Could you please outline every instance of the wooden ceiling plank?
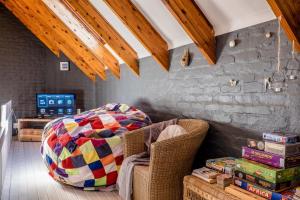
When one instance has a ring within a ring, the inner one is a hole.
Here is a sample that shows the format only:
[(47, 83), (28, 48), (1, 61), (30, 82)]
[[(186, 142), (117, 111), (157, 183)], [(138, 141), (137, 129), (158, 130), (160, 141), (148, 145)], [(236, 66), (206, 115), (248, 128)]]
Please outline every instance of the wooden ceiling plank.
[[(30, 26), (35, 30), (39, 30), (43, 35), (48, 36), (48, 37), (52, 35), (49, 31), (41, 31), (44, 28), (40, 26), (39, 23), (34, 20), (31, 19), (33, 18), (28, 17), (29, 14), (24, 10), (18, 6), (18, 5), (8, 1), (6, 1), (5, 5), (7, 8), (12, 10), (14, 15), (18, 18), (19, 18), (22, 23), (26, 26), (26, 25)], [(90, 80), (95, 81), (95, 75), (90, 69), (84, 61), (82, 61), (75, 57), (76, 56), (75, 52), (71, 52), (70, 49), (72, 48), (67, 48), (66, 45), (62, 45), (64, 46), (60, 46), (61, 51), (86, 75)], [(53, 37), (51, 41), (54, 41)]]
[(285, 32), (288, 38), (291, 42), (294, 41), (295, 43), (295, 48), (299, 53), (300, 51), (300, 1), (298, 0), (267, 0), (267, 1), (277, 18), (281, 18), (280, 23), (281, 21), (281, 25)]
[(60, 56), (60, 51), (55, 41), (49, 40), (48, 36), (43, 34), (37, 29), (33, 28), (29, 22), (29, 20), (25, 18), (25, 16), (18, 14), (18, 10), (15, 9), (19, 9), (10, 4), (6, 4), (6, 6), (2, 0), (0, 0), (0, 2), (4, 4), (8, 10), (9, 10), (25, 25), (41, 42), (54, 54), (58, 57)]
[[(96, 45), (90, 45), (92, 44), (88, 44), (83, 41), (81, 37), (78, 37), (81, 42), (89, 51), (95, 55), (97, 59), (110, 69), (112, 73), (115, 77), (119, 79), (120, 77), (120, 69), (118, 60), (116, 59), (108, 49), (104, 47), (102, 43), (96, 40), (95, 39)], [(80, 33), (82, 31), (80, 30), (72, 30), (70, 27), (77, 22), (71, 21), (69, 19), (70, 15), (68, 16), (60, 13), (63, 13), (70, 12), (63, 3), (59, 0), (41, 0), (44, 5), (45, 6), (46, 6), (53, 16), (54, 15), (58, 19), (64, 24), (64, 28), (71, 32), (76, 36), (76, 33)], [(86, 37), (85, 39), (89, 40), (90, 38)], [(77, 20), (75, 16), (75, 18), (73, 17), (74, 20)], [(80, 36), (84, 37), (86, 36), (82, 35)], [(28, 1), (32, 1), (34, 0), (30, 0)], [(93, 37), (93, 35), (90, 36)]]
[(113, 51), (117, 53), (124, 61), (136, 75), (139, 75), (138, 58), (137, 54), (135, 51), (122, 37), (107, 21), (93, 6), (89, 1), (83, 0), (63, 0), (63, 1), (81, 21), (85, 25), (97, 38), (101, 38), (103, 40), (111, 47)]
[[(80, 43), (79, 39), (70, 33), (60, 22), (56, 17), (51, 15), (48, 9), (40, 2), (33, 2), (36, 4), (31, 4), (27, 1), (17, 0), (15, 2), (27, 10), (28, 13), (32, 13), (33, 20), (39, 21), (41, 26), (47, 25), (47, 27), (49, 23), (50, 30), (44, 27), (47, 32), (55, 32), (55, 39), (59, 41), (57, 42), (60, 46), (60, 48), (64, 48), (68, 47), (68, 50), (73, 52), (75, 58), (82, 57), (85, 62), (88, 63), (88, 67), (95, 71), (99, 68), (104, 72), (104, 67), (102, 63), (92, 54)], [(70, 52), (67, 56), (70, 57)], [(75, 56), (79, 54), (81, 56)]]
[(163, 0), (163, 2), (176, 19), (196, 45), (200, 51), (205, 57), (209, 64), (216, 64), (216, 42), (214, 34), (214, 31), (212, 26), (207, 19), (200, 9), (194, 1), (195, 0)]
[(147, 50), (151, 53), (153, 58), (166, 70), (169, 71), (169, 59), (168, 44), (163, 38), (154, 28), (151, 24), (143, 15), (133, 3), (129, 0), (103, 0), (113, 11), (136, 37)]

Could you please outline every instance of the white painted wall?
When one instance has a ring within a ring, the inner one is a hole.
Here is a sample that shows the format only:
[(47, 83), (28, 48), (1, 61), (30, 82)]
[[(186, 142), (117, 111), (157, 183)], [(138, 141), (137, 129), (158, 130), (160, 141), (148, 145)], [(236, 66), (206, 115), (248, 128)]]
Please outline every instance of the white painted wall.
[[(275, 19), (275, 16), (265, 0), (195, 0), (196, 2), (213, 26), (215, 31), (215, 35), (219, 35), (230, 32), (264, 22)], [(171, 49), (191, 43), (192, 41), (187, 35), (179, 24), (163, 4), (161, 0), (132, 0), (132, 1), (165, 39), (168, 43), (170, 49)], [(150, 56), (149, 52), (145, 49), (129, 30), (125, 26), (107, 5), (101, 0), (89, 0), (94, 6), (126, 40), (138, 53), (139, 58)]]
[(10, 100), (9, 102), (1, 106), (1, 117), (0, 136), (0, 184), (0, 195), (1, 197), (3, 183), (4, 183), (5, 174), (10, 147), (12, 139), (12, 107), (11, 109), (12, 104)]

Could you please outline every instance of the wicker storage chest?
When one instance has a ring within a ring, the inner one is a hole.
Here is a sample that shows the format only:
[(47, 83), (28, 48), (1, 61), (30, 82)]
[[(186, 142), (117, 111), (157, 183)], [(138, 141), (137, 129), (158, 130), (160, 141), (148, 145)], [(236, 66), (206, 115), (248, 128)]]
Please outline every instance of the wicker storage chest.
[(241, 200), (241, 199), (237, 197), (225, 192), (224, 190), (220, 188), (215, 184), (211, 184), (204, 181), (194, 176), (185, 176), (184, 179), (184, 200)]

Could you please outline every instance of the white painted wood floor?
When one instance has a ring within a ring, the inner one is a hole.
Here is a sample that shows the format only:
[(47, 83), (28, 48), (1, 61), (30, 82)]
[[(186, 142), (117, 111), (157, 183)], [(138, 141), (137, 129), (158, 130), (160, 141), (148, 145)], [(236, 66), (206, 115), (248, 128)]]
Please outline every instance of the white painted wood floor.
[(11, 148), (10, 157), (7, 168), (5, 181), (1, 197), (1, 200), (120, 200), (120, 199), (116, 192), (85, 191), (69, 186), (58, 183), (49, 176), (40, 154), (40, 143), (36, 142), (23, 142), (13, 141)]

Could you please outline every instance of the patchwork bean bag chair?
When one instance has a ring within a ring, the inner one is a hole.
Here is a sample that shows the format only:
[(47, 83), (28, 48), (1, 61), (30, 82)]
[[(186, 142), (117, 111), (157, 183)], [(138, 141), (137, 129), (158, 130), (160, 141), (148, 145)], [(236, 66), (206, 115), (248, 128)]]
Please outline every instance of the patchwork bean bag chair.
[(130, 107), (124, 104), (108, 104), (102, 107), (69, 117), (59, 118), (47, 124), (44, 130), (41, 149), (42, 157), (45, 162), (51, 176), (56, 180), (73, 186), (80, 187), (89, 190), (107, 190), (114, 187), (117, 179), (119, 169), (123, 159), (123, 149), (122, 136), (128, 132), (151, 124), (150, 118), (143, 112), (133, 107)]

